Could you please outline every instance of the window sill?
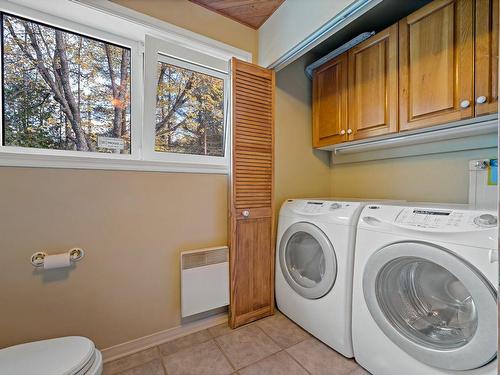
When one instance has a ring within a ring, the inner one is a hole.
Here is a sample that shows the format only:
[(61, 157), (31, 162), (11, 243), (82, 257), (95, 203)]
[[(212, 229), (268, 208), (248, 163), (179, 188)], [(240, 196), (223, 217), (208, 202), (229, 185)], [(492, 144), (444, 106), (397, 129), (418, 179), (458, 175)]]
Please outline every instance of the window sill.
[(23, 167), (46, 168), (79, 169), (106, 170), (139, 171), (185, 173), (222, 174), (228, 174), (229, 169), (228, 165), (222, 165), (199, 163), (138, 160), (130, 159), (114, 159), (79, 156), (61, 156), (19, 153), (11, 152), (0, 152), (0, 167)]

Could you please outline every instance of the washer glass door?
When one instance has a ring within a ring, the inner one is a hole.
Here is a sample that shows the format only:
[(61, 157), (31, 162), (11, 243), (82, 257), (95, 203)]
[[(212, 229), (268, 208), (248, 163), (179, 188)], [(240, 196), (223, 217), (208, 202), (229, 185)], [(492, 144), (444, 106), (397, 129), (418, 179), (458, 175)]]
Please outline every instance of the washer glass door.
[(282, 272), (289, 285), (299, 294), (304, 297), (310, 299), (316, 299), (321, 297), (330, 291), (335, 281), (337, 272), (337, 264), (334, 249), (326, 235), (316, 226), (310, 223), (300, 222), (292, 225), (286, 230), (282, 237), (279, 247), (279, 259)]
[(480, 367), (491, 361), (496, 355), (496, 293), (480, 273), (464, 261), (445, 249), (434, 245), (416, 242), (400, 242), (388, 246), (373, 254), (366, 265), (363, 281), (363, 290), (370, 312), (379, 326), (390, 339), (409, 354), (419, 360), (432, 366), (450, 370), (466, 370)]

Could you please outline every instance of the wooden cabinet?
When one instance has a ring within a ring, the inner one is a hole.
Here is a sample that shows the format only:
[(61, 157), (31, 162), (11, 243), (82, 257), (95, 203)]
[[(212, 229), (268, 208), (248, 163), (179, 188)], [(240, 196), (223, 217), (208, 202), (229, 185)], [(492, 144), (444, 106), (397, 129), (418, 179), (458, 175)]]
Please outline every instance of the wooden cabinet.
[(347, 131), (349, 140), (354, 140), (396, 132), (398, 128), (397, 108), (398, 94), (398, 25), (396, 24), (375, 35), (349, 51), (348, 62), (349, 67), (348, 72), (349, 109), (348, 118), (348, 127)]
[(275, 76), (273, 71), (233, 58), (232, 65), (233, 102), (232, 159), (231, 168), (229, 233), (230, 251), (230, 308), (229, 325), (234, 328), (274, 313), (274, 248), (273, 229), (274, 197), (273, 186), (274, 158), (274, 96)]
[(476, 0), (475, 19), (475, 114), (478, 116), (497, 112), (498, 108), (498, 65), (499, 43), (499, 0)]
[(313, 77), (313, 147), (324, 147), (347, 141), (363, 139), (403, 131), (428, 127), (498, 112), (499, 0), (435, 0), (395, 24), (375, 35), (315, 71)]
[(319, 147), (342, 142), (347, 140), (347, 113), (348, 109), (347, 104), (348, 97), (347, 86), (348, 68), (346, 52), (321, 67), (314, 71), (313, 80), (313, 147)]
[(474, 64), (473, 0), (435, 0), (399, 22), (399, 50), (400, 62), (399, 83), (400, 101), (399, 110), (401, 130), (415, 129), (458, 120), (474, 116)]

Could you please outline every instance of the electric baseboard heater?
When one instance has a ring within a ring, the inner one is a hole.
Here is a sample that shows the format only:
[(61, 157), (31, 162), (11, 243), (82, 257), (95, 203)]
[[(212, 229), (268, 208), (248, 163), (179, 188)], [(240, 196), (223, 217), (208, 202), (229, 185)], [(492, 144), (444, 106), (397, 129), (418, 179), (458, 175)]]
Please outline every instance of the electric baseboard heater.
[(181, 314), (183, 318), (229, 305), (229, 250), (227, 246), (188, 251), (181, 252)]

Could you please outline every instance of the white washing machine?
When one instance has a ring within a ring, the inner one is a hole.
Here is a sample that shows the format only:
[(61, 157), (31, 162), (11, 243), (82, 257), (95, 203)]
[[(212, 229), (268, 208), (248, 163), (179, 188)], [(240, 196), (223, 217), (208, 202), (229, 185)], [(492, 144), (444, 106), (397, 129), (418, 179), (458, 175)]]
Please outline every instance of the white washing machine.
[(497, 329), (498, 241), (496, 212), (439, 207), (403, 207), (382, 205), (367, 207), (362, 211), (358, 227), (354, 268), (352, 333), (354, 352), (357, 361), (374, 375), (459, 375), (497, 375)]
[(366, 202), (330, 200), (297, 200), (287, 200), (281, 207), (277, 237), (275, 294), (277, 305), (280, 311), (321, 341), (347, 357), (353, 357), (351, 334), (351, 308), (355, 231), (359, 215)]

